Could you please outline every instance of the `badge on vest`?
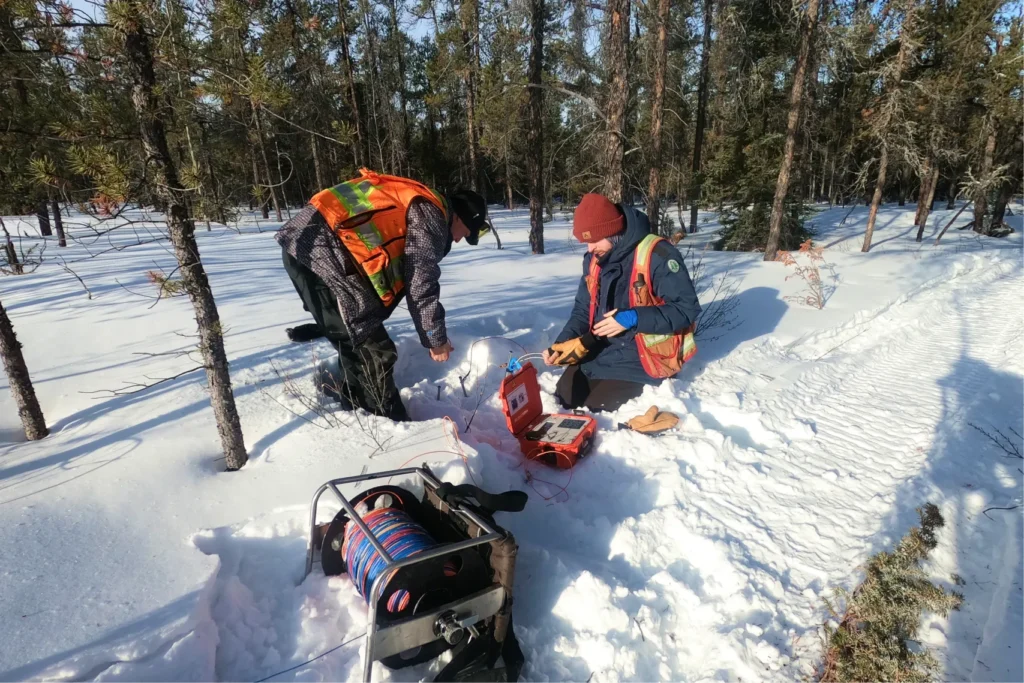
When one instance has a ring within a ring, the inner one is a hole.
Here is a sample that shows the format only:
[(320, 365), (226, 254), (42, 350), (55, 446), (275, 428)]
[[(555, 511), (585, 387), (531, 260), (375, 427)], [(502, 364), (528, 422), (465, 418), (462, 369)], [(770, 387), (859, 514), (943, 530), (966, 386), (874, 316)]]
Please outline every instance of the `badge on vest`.
[(679, 272), (680, 264), (676, 260), (672, 259), (668, 261), (667, 265), (670, 271), (674, 273)]

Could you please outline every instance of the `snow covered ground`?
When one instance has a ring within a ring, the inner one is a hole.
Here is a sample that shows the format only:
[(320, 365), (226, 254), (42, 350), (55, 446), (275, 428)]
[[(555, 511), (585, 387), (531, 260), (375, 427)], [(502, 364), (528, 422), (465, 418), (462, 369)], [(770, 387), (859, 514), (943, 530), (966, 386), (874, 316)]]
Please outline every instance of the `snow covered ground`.
[[(23, 444), (9, 392), (0, 384), (0, 680), (35, 678), (126, 680), (257, 680), (347, 644), (274, 680), (350, 680), (359, 678), (364, 606), (346, 577), (302, 576), (309, 495), (326, 479), (426, 461), (451, 482), (475, 480), (489, 490), (524, 489), (532, 496), (525, 512), (499, 519), (519, 540), (515, 617), (529, 680), (787, 680), (812, 675), (820, 654), (819, 628), (832, 587), (854, 585), (869, 554), (892, 545), (916, 521), (915, 508), (928, 500), (939, 505), (947, 521), (929, 570), (946, 587), (959, 575), (967, 603), (947, 619), (927, 617), (925, 635), (953, 680), (1022, 680), (1022, 509), (983, 511), (1022, 504), (1021, 461), (1008, 458), (976, 429), (1024, 432), (1021, 206), (1015, 204), (1011, 237), (996, 241), (951, 229), (937, 248), (931, 242), (953, 212), (934, 211), (922, 245), (914, 242), (913, 206), (882, 208), (871, 253), (859, 253), (867, 209), (824, 209), (813, 219), (829, 268), (822, 271), (829, 299), (823, 311), (802, 304), (804, 285), (786, 267), (751, 254), (706, 253), (702, 300), (718, 289), (722, 324), (705, 332), (698, 355), (682, 375), (611, 415), (600, 415), (597, 450), (569, 474), (524, 466), (493, 394), (510, 353), (545, 348), (562, 326), (579, 280), (581, 255), (562, 216), (547, 226), (547, 256), (529, 256), (526, 211), (494, 211), (505, 247), (457, 245), (443, 265), (442, 295), (456, 352), (450, 364), (431, 363), (403, 310), (388, 325), (399, 347), (398, 381), (415, 422), (403, 425), (337, 413), (334, 426), (304, 411), (285, 383), (309, 389), (314, 362), (330, 356), (329, 344), (289, 345), (282, 328), (307, 319), (282, 267), (270, 224), (248, 218), (233, 230), (199, 231), (200, 245), (227, 331), (226, 341), (250, 462), (240, 473), (225, 473), (202, 373), (187, 374), (137, 394), (114, 396), (102, 391), (187, 371), (194, 324), (187, 298), (155, 301), (145, 271), (175, 268), (166, 243), (153, 243), (146, 223), (59, 251), (93, 296), (56, 259), (55, 243), (35, 274), (0, 279), (0, 296), (19, 334), (52, 435), (42, 442)], [(614, 428), (652, 403), (683, 416), (678, 430), (655, 439)], [(460, 426), (468, 458), (451, 453), (441, 426), (446, 415)], [(381, 679), (414, 680), (430, 675), (436, 663), (399, 671), (375, 670)], [(698, 234), (683, 241), (698, 253), (718, 226), (707, 214)], [(557, 374), (540, 375), (548, 409)], [(34, 232), (34, 224), (7, 217), (8, 229)]]

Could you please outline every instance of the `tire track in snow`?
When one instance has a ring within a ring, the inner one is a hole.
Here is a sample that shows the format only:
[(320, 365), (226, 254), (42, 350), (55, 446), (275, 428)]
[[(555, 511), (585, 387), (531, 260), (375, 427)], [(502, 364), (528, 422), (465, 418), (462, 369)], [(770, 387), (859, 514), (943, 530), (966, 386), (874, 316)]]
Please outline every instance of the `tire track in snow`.
[[(878, 537), (899, 504), (911, 509), (926, 500), (899, 500), (922, 492), (920, 483), (908, 491), (908, 483), (928, 471), (930, 457), (950, 416), (961, 414), (967, 406), (955, 405), (958, 397), (984, 395), (985, 369), (998, 366), (1021, 336), (1021, 321), (1017, 310), (1021, 279), (1020, 268), (1014, 264), (986, 262), (947, 280), (936, 280), (853, 326), (843, 326), (803, 341), (812, 348), (823, 339), (831, 346), (836, 336), (860, 336), (855, 352), (809, 365), (792, 383), (778, 390), (754, 391), (749, 400), (761, 411), (763, 423), (776, 429), (788, 446), (768, 450), (764, 458), (748, 450), (744, 457), (759, 476), (729, 467), (700, 483), (702, 495), (691, 502), (719, 525), (703, 523), (700, 534), (719, 533), (740, 539), (734, 560), (760, 570), (769, 566), (782, 581), (786, 590), (777, 605), (776, 636), (790, 623), (817, 624), (821, 619), (823, 588), (850, 584), (860, 563), (889, 538)], [(790, 439), (800, 424), (813, 424), (816, 434), (812, 439)], [(965, 356), (975, 361), (963, 372)], [(905, 529), (891, 529), (897, 538)]]

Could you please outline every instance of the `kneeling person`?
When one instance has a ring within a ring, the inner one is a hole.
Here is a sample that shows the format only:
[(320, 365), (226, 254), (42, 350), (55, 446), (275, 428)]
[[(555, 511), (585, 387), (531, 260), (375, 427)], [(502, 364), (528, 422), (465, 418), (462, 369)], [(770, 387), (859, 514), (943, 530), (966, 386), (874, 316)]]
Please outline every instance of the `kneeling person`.
[(616, 205), (597, 193), (584, 195), (574, 215), (573, 236), (588, 247), (583, 259), (583, 274), (570, 318), (544, 357), (546, 364), (569, 366), (558, 382), (556, 395), (564, 407), (612, 411), (642, 394), (645, 385), (655, 385), (676, 374), (696, 350), (692, 332), (701, 309), (681, 255), (669, 241), (651, 234), (647, 215), (632, 208)]
[(445, 362), (453, 349), (447, 337), (444, 308), (440, 301), (440, 260), (450, 252), (452, 243), (465, 239), (473, 246), (486, 229), (486, 203), (480, 195), (468, 190), (459, 191), (446, 198), (414, 180), (379, 174), (362, 168), (360, 177), (316, 194), (301, 212), (287, 222), (275, 236), (283, 251), (284, 266), (304, 306), (317, 322), (287, 331), (294, 342), (326, 336), (339, 350), (340, 376), (335, 387), (324, 387), (348, 409), (359, 408), (397, 420), (409, 419), (392, 376), (398, 353), (383, 324), (404, 297), (421, 342), (434, 361)]

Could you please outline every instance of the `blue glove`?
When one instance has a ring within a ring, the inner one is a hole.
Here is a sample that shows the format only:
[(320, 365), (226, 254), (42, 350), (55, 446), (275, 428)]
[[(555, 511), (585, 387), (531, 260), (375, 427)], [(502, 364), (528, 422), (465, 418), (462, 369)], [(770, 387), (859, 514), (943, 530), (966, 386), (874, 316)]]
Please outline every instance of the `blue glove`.
[(631, 309), (619, 311), (613, 316), (616, 322), (628, 330), (636, 327), (638, 323), (638, 315), (636, 311)]

